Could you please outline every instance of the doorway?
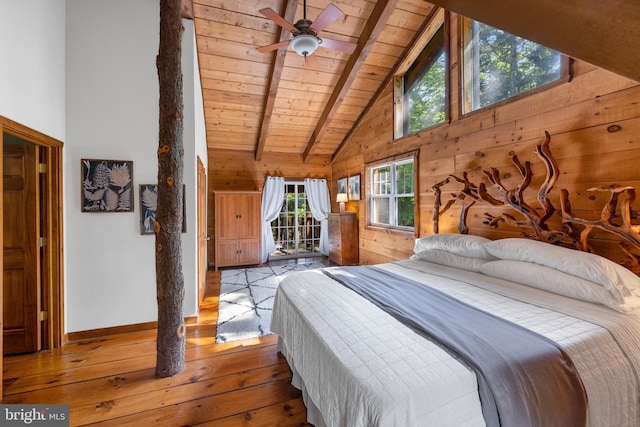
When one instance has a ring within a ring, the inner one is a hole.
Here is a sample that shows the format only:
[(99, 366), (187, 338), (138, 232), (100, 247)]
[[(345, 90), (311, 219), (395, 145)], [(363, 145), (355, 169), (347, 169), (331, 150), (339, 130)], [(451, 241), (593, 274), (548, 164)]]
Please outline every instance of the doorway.
[(296, 258), (322, 256), (319, 249), (320, 241), (320, 222), (313, 217), (308, 204), (303, 182), (287, 181), (285, 185), (285, 194), (282, 207), (278, 216), (271, 224), (271, 228), (276, 246), (276, 251), (270, 255), (270, 259)]
[(2, 212), (3, 233), (0, 239), (3, 243), (2, 262), (3, 283), (2, 292), (3, 343), (1, 354), (23, 353), (60, 347), (63, 341), (62, 278), (62, 196), (61, 187), (62, 143), (0, 116), (0, 140), (2, 144)]
[(36, 352), (41, 349), (41, 327), (39, 319), (41, 308), (41, 253), (39, 249), (40, 223), (40, 186), (37, 169), (39, 151), (35, 145), (11, 134), (3, 133), (3, 205), (12, 207), (3, 211), (3, 294), (6, 303), (3, 308), (3, 350), (5, 354)]

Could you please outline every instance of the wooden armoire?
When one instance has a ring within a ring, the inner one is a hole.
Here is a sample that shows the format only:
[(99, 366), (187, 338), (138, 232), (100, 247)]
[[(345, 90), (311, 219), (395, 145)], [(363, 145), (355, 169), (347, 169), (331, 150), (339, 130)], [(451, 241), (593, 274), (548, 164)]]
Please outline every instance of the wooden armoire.
[(215, 229), (214, 233), (215, 253), (215, 268), (227, 266), (234, 266), (260, 264), (261, 232), (261, 193), (256, 191), (214, 191)]

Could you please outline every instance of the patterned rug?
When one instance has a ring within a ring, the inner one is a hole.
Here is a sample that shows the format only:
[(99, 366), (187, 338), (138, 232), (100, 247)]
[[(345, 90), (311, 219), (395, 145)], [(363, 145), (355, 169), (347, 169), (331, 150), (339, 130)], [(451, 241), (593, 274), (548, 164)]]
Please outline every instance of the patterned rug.
[(243, 269), (225, 270), (221, 271), (221, 282), (216, 342), (221, 343), (263, 336), (271, 334), (269, 329), (275, 293), (279, 284), (284, 277), (293, 272), (325, 267), (320, 261), (311, 263), (291, 264)]

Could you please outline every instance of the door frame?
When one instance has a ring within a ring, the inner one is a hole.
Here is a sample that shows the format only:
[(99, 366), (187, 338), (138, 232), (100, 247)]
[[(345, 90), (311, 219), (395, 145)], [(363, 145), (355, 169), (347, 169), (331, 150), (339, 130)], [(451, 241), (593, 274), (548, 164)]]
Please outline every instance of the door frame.
[(208, 268), (207, 253), (208, 234), (207, 207), (207, 172), (200, 156), (197, 156), (197, 228), (196, 232), (197, 236), (197, 252), (198, 266), (197, 270), (198, 280), (198, 308), (203, 301), (206, 295), (206, 273)]
[[(288, 194), (295, 194), (294, 223), (295, 234), (294, 239), (294, 253), (288, 254), (281, 254), (270, 257), (271, 260), (278, 259), (284, 259), (308, 257), (317, 257), (322, 255), (319, 251), (315, 252), (312, 247), (311, 252), (304, 251), (300, 251), (300, 235), (305, 232), (304, 228), (310, 225), (301, 225), (299, 222), (298, 210), (299, 192), (300, 187), (304, 187), (306, 183), (302, 180), (285, 180), (285, 188), (283, 204), (287, 203), (287, 198)], [(318, 231), (317, 239), (311, 238), (312, 244), (315, 240), (320, 241), (320, 231), (321, 223), (310, 216), (311, 222), (310, 227), (317, 227)], [(290, 185), (295, 187), (295, 193), (289, 193), (287, 189)], [(305, 197), (307, 205), (306, 212), (310, 215), (311, 211), (308, 205), (308, 196)], [(274, 228), (272, 221), (271, 229), (273, 233)], [(282, 210), (277, 219), (279, 221)], [(277, 228), (282, 228), (281, 223)], [(284, 226), (285, 229), (290, 227)], [(304, 193), (306, 195), (306, 187)]]
[[(42, 349), (60, 348), (65, 343), (64, 328), (63, 247), (63, 218), (62, 179), (62, 142), (1, 116), (0, 117), (0, 142), (3, 142), (3, 134), (8, 133), (34, 144), (40, 153), (40, 163), (45, 165), (46, 171), (42, 179), (43, 187), (40, 195), (42, 202), (41, 212), (43, 217), (42, 237), (46, 239), (41, 261), (42, 275), (41, 303), (42, 309), (48, 313), (42, 324)], [(2, 325), (2, 286), (0, 286), (0, 328)], [(0, 363), (2, 360), (2, 345), (0, 339)], [(0, 220), (3, 220), (1, 208), (0, 210)], [(4, 201), (0, 198), (0, 209)], [(0, 161), (0, 171), (4, 163)], [(2, 237), (0, 233), (0, 243), (2, 243)], [(0, 181), (0, 191), (3, 185)], [(2, 260), (0, 254), (0, 267)]]

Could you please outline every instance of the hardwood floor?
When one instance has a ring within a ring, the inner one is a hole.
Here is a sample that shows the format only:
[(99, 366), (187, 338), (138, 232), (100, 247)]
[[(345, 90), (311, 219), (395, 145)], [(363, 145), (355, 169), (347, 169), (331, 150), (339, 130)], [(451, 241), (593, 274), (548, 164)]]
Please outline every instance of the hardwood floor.
[(188, 326), (186, 366), (183, 372), (171, 378), (155, 378), (156, 331), (136, 332), (73, 342), (60, 349), (27, 355), (8, 356), (4, 358), (4, 395), (1, 403), (70, 404), (70, 426), (98, 425), (103, 426), (211, 426), (309, 426), (300, 391), (290, 385), (291, 372), (283, 356), (276, 351), (276, 336), (215, 345), (217, 309), (221, 273), (210, 271), (207, 277), (207, 295), (196, 325)]

